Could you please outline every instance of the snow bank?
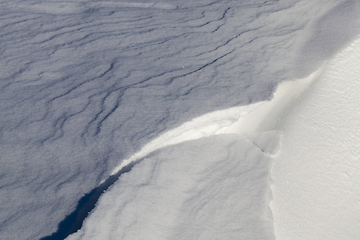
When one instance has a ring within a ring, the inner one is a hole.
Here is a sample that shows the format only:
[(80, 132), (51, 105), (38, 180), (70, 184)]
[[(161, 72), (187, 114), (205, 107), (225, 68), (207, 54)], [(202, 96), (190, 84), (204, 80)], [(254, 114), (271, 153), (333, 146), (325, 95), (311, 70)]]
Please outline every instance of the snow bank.
[(277, 240), (326, 240), (338, 239), (347, 240), (360, 239), (360, 147), (360, 94), (360, 38), (353, 43), (331, 60), (318, 81), (311, 87), (302, 100), (293, 110), (282, 127), (284, 134), (281, 144), (281, 149), (275, 160), (272, 176), (274, 181), (273, 190), (274, 199), (271, 206), (274, 215), (275, 231)]
[[(0, 239), (37, 239), (55, 232), (59, 223), (74, 210), (80, 198), (90, 192), (122, 162), (147, 145), (144, 151), (136, 157), (141, 159), (156, 148), (221, 132), (238, 117), (230, 115), (230, 121), (219, 118), (209, 118), (172, 133), (158, 142), (152, 140), (194, 118), (216, 110), (262, 101), (269, 99), (277, 84), (282, 81), (307, 76), (316, 69), (332, 54), (338, 51), (355, 33), (358, 0), (318, 0), (259, 1), (167, 0), (106, 1), (9, 0), (0, 2), (1, 35), (0, 40), (0, 130)], [(265, 157), (276, 153), (276, 146), (267, 139), (274, 137), (274, 132), (246, 134), (256, 149), (263, 151)], [(273, 126), (259, 125), (263, 129)], [(294, 68), (299, 71), (293, 77)]]
[(122, 161), (120, 165), (115, 168), (110, 175), (114, 175), (130, 163), (138, 160), (144, 157), (150, 153), (160, 148), (168, 146), (173, 145), (186, 141), (198, 139), (200, 138), (222, 133), (230, 126), (239, 120), (239, 118), (245, 117), (245, 116), (259, 105), (262, 103), (260, 102), (249, 105), (222, 110), (221, 110), (206, 114), (202, 116), (185, 123), (180, 126), (165, 133), (160, 136), (144, 146), (141, 150), (133, 155), (128, 159)]
[(231, 108), (206, 114), (183, 124), (179, 127), (165, 133), (144, 146), (141, 150), (125, 160), (113, 170), (112, 175), (114, 175), (130, 163), (139, 160), (155, 150), (168, 146), (177, 144), (183, 142), (222, 133), (242, 133), (263, 132), (275, 130), (286, 116), (296, 102), (318, 77), (322, 73), (323, 67), (306, 77), (302, 79), (298, 79), (294, 81), (287, 81), (280, 83), (271, 100), (256, 103), (245, 106)]
[(270, 192), (270, 178), (269, 174), (272, 163), (271, 158), (244, 136), (233, 134), (226, 134), (209, 137), (187, 142), (163, 149), (152, 154), (137, 165), (128, 173), (122, 175), (118, 181), (100, 200), (98, 205), (85, 222), (83, 228), (67, 238), (68, 240), (83, 239), (179, 239), (254, 239), (274, 239), (271, 214), (269, 210)]
[[(100, 200), (93, 212), (85, 222), (84, 227), (75, 234), (71, 235), (68, 239), (223, 239), (274, 239), (271, 214), (269, 210), (270, 196), (270, 170), (272, 163), (272, 156), (278, 151), (279, 133), (275, 130), (296, 102), (321, 73), (321, 69), (306, 78), (280, 84), (272, 100), (244, 107), (234, 108), (207, 114), (164, 134), (148, 144), (142, 150), (121, 164), (115, 173), (127, 164), (145, 158), (130, 171), (120, 176), (119, 180)], [(216, 134), (222, 135), (207, 137)]]
[[(360, 57), (360, 38), (323, 67), (306, 78), (280, 84), (271, 101), (261, 103), (252, 111), (224, 130), (216, 124), (202, 126), (199, 122), (211, 121), (218, 114), (214, 113), (185, 124), (173, 132), (176, 140), (173, 144), (182, 141), (186, 142), (161, 149), (149, 155), (130, 172), (122, 175), (119, 180), (101, 199), (81, 230), (67, 238), (68, 240), (83, 239), (273, 239), (327, 239), (345, 239), (354, 240), (360, 237), (359, 223), (360, 179), (356, 174), (360, 169), (358, 142), (360, 138), (359, 125), (359, 81), (360, 71), (357, 67)], [(274, 158), (275, 164), (272, 171), (274, 198), (270, 205), (274, 215), (275, 235), (273, 231), (273, 219), (268, 207), (271, 199), (269, 172)], [(186, 126), (199, 134), (176, 138), (179, 133), (185, 132)], [(279, 133), (277, 129), (283, 131), (280, 152), (278, 152)], [(223, 117), (233, 116), (234, 110), (216, 113), (226, 113)], [(236, 133), (206, 137), (216, 133)], [(189, 141), (194, 136), (201, 139)]]

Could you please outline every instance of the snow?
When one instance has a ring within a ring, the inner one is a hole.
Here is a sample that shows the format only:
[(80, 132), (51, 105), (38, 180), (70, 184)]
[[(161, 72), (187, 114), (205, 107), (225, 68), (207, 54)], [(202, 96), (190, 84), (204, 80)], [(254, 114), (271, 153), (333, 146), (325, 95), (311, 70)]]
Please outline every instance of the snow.
[(313, 82), (322, 72), (322, 68), (321, 68), (304, 79), (299, 79), (292, 81), (287, 81), (280, 83), (270, 102), (263, 103), (245, 117), (241, 118), (236, 122), (230, 126), (224, 131), (227, 133), (235, 133), (258, 132), (267, 131), (277, 129), (282, 123), (282, 119), (285, 118), (292, 107), (299, 97), (310, 87)]
[(328, 63), (321, 76), (292, 110), (282, 127), (284, 133), (281, 142), (281, 148), (275, 160), (272, 172), (273, 185), (272, 189), (274, 198), (271, 205), (274, 216), (274, 226), (277, 240), (292, 239), (296, 240), (305, 239), (309, 240), (322, 239), (342, 239), (347, 240), (360, 239), (360, 174), (360, 150), (359, 146), (360, 140), (360, 113), (359, 109), (360, 73), (359, 65), (360, 61), (360, 37)]
[(72, 240), (77, 239), (241, 239), (274, 239), (272, 220), (269, 209), (270, 193), (270, 168), (272, 164), (270, 157), (258, 148), (244, 136), (233, 134), (227, 134), (202, 138), (162, 149), (145, 158), (128, 173), (122, 175), (116, 184), (107, 192), (103, 196), (81, 230), (66, 239)]
[(154, 151), (160, 148), (176, 144), (186, 141), (197, 139), (204, 137), (223, 133), (228, 127), (232, 125), (241, 118), (244, 117), (261, 103), (261, 102), (254, 104), (222, 110), (217, 111), (201, 116), (183, 124), (177, 128), (171, 130), (163, 134), (149, 143), (144, 146), (141, 150), (133, 155), (128, 159), (125, 160), (118, 166), (112, 171), (111, 175), (115, 175), (117, 173), (123, 168), (129, 164), (143, 158), (144, 157)]
[[(321, 234), (331, 227), (330, 218), (352, 218), (349, 224), (342, 221), (328, 233), (338, 236), (346, 230), (345, 237), (357, 239), (355, 208), (356, 204), (356, 183), (357, 131), (352, 127), (357, 119), (356, 92), (355, 76), (345, 76), (357, 59), (347, 60), (358, 47), (355, 42), (349, 50), (342, 51), (359, 33), (359, 2), (355, 0), (300, 0), (278, 1), (248, 0), (244, 1), (222, 0), (157, 0), (105, 1), (13, 0), (0, 3), (0, 239), (38, 239), (55, 233), (60, 222), (75, 209), (80, 199), (130, 162), (139, 162), (104, 194), (79, 233), (89, 234), (87, 226), (104, 209), (103, 218), (116, 222), (120, 220), (104, 214), (110, 210), (100, 204), (125, 187), (127, 192), (114, 200), (117, 208), (137, 191), (140, 202), (151, 194), (162, 193), (150, 205), (161, 212), (169, 210), (169, 222), (158, 224), (149, 220), (161, 219), (165, 216), (155, 212), (139, 216), (141, 226), (157, 226), (153, 236), (159, 240), (160, 235), (189, 238), (189, 234), (205, 237), (209, 234), (231, 239), (234, 234), (242, 234), (258, 238), (312, 238), (313, 234)], [(328, 159), (314, 158), (332, 163), (317, 175), (321, 163), (314, 161), (301, 163), (295, 157), (302, 141), (291, 138), (306, 133), (312, 136), (319, 131), (319, 136), (307, 140), (301, 137), (307, 149), (308, 159), (312, 159), (309, 143), (328, 155)], [(307, 125), (300, 124), (295, 112), (300, 112), (316, 103), (325, 103), (311, 114), (304, 111), (301, 115), (309, 122), (315, 121), (316, 130), (309, 133)], [(176, 172), (172, 165), (188, 170), (195, 162), (199, 164), (194, 170), (172, 176), (166, 171), (153, 172), (158, 165)], [(274, 176), (272, 211), (274, 215), (274, 225), (269, 211), (270, 173)], [(343, 208), (331, 217), (318, 211), (334, 213), (340, 192), (350, 200), (341, 199)], [(306, 195), (295, 195), (307, 191), (318, 198), (319, 211), (306, 207), (315, 200)], [(330, 186), (338, 186), (333, 196), (320, 187), (325, 178)], [(199, 209), (202, 200), (200, 190), (209, 195), (209, 208)], [(268, 103), (279, 83), (285, 81), (284, 94), (275, 93), (275, 100)], [(149, 211), (135, 202), (127, 211)], [(141, 188), (142, 175), (154, 178)], [(295, 153), (289, 156), (292, 161), (284, 161), (287, 148)], [(177, 192), (177, 188), (193, 193), (191, 202), (185, 192)], [(320, 184), (300, 184), (310, 182), (304, 176), (311, 177)], [(224, 196), (229, 196), (229, 205), (221, 205)], [(308, 215), (320, 223), (321, 227), (309, 221)], [(321, 95), (332, 96), (327, 105)], [(105, 224), (101, 226), (107, 234), (113, 234)], [(233, 231), (224, 232), (220, 226), (229, 226)], [(168, 201), (175, 201), (178, 205), (172, 209)], [(318, 96), (315, 89), (328, 89)], [(170, 187), (164, 179), (175, 179)], [(324, 76), (335, 79), (325, 83)], [(289, 219), (291, 213), (302, 217)], [(227, 178), (227, 173), (235, 174), (235, 178)], [(123, 212), (122, 218), (129, 218), (128, 212)], [(244, 191), (234, 191), (235, 184)], [(334, 84), (332, 93), (326, 86)], [(274, 170), (270, 172), (271, 165), (275, 161)], [(276, 201), (290, 203), (275, 205)], [(328, 198), (333, 204), (324, 204)], [(313, 96), (313, 103), (306, 102)], [(146, 234), (145, 227), (139, 234)], [(242, 223), (234, 228), (234, 222)], [(305, 82), (315, 77), (312, 83)], [(240, 172), (245, 167), (249, 172)], [(122, 184), (124, 178), (129, 185)], [(293, 184), (283, 186), (286, 181)]]
[[(359, 223), (360, 179), (356, 174), (360, 169), (358, 142), (360, 138), (359, 125), (359, 85), (360, 38), (359, 38), (320, 69), (304, 79), (280, 83), (271, 101), (259, 104), (249, 113), (239, 117), (238, 121), (228, 126), (220, 135), (209, 137), (204, 136), (196, 141), (180, 138), (187, 142), (158, 150), (144, 158), (129, 173), (123, 174), (110, 190), (102, 197), (81, 230), (67, 238), (68, 240), (89, 239), (278, 239), (358, 239), (360, 235)], [(219, 112), (200, 117), (209, 120)], [(192, 124), (192, 128), (202, 129), (201, 124)], [(270, 188), (272, 182), (273, 200)], [(272, 213), (268, 210), (270, 204)]]

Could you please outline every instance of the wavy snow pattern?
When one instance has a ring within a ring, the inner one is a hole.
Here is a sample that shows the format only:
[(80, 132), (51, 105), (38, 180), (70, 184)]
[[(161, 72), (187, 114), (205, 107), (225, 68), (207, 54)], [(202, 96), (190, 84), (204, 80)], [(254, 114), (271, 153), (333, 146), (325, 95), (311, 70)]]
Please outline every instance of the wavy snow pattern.
[[(109, 176), (115, 168), (162, 134), (178, 127), (190, 120), (208, 113), (270, 99), (277, 84), (282, 81), (307, 76), (331, 56), (324, 54), (328, 49), (334, 54), (344, 46), (357, 32), (358, 1), (351, 0), (312, 1), (308, 0), (272, 1), (253, 0), (245, 1), (220, 0), (178, 1), (66, 1), (15, 0), (0, 2), (0, 165), (0, 239), (38, 239), (56, 232), (57, 225), (74, 210), (80, 198), (90, 192)], [(331, 36), (337, 35), (336, 41), (330, 41), (326, 32), (333, 29)], [(337, 21), (330, 21), (334, 15)]]

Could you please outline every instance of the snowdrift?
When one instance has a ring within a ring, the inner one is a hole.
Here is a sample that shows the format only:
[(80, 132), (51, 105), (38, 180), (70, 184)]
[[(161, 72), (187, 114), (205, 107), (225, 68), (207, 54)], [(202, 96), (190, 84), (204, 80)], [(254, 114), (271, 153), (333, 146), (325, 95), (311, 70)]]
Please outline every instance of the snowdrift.
[(360, 39), (357, 39), (328, 63), (321, 76), (306, 93), (301, 101), (295, 105), (281, 128), (284, 133), (281, 143), (280, 151), (275, 159), (274, 167), (272, 171), (274, 199), (271, 206), (274, 215), (275, 231), (278, 240), (297, 240), (342, 239), (351, 240), (360, 239), (360, 174), (360, 130), (360, 67)]
[[(98, 205), (85, 223), (84, 227), (68, 239), (183, 239), (318, 239), (358, 239), (360, 235), (359, 223), (360, 177), (356, 173), (360, 171), (359, 148), (360, 133), (358, 129), (360, 114), (358, 93), (360, 89), (359, 79), (360, 71), (357, 67), (360, 57), (360, 38), (320, 69), (306, 78), (280, 84), (271, 101), (262, 103), (251, 112), (220, 132), (213, 131), (221, 135), (202, 138), (171, 146), (154, 152), (137, 165), (131, 172), (122, 175), (117, 183), (100, 200)], [(272, 177), (273, 201), (270, 190), (271, 183), (270, 170), (273, 162)], [(269, 210), (270, 203), (274, 218)]]
[[(134, 170), (122, 175), (117, 183), (104, 194), (82, 229), (71, 238), (117, 233), (115, 224), (100, 225), (89, 232), (95, 218), (118, 222), (133, 216), (134, 225), (129, 226), (129, 234), (150, 232), (155, 238), (166, 237), (188, 238), (192, 234), (200, 238), (210, 235), (230, 239), (240, 235), (249, 238), (310, 239), (327, 231), (340, 239), (359, 239), (356, 230), (356, 179), (358, 153), (355, 146), (358, 141), (356, 83), (357, 43), (332, 60), (359, 32), (359, 0), (216, 1), (212, 0), (102, 1), (53, 0), (43, 1), (6, 0), (0, 3), (1, 32), (0, 39), (0, 238), (6, 240), (60, 239), (79, 229), (92, 203), (85, 201), (93, 192), (102, 193), (102, 181), (109, 183), (136, 163)], [(115, 209), (121, 209), (121, 204), (127, 203), (126, 211), (112, 216), (111, 206), (103, 207), (110, 195)], [(272, 101), (268, 102), (279, 83), (294, 79), (304, 79), (281, 84)], [(274, 178), (272, 203), (271, 190), (270, 172)], [(274, 216), (274, 225), (269, 208), (269, 202)], [(69, 232), (61, 227), (69, 223)], [(141, 231), (135, 230), (137, 226), (145, 227)], [(84, 200), (89, 207), (81, 208)], [(78, 216), (78, 208), (84, 211)]]

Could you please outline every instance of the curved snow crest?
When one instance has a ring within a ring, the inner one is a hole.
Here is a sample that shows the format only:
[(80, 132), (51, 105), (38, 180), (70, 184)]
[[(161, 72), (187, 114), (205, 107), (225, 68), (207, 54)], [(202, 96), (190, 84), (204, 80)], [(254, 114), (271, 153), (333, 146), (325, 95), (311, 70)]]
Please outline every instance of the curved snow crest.
[(94, 239), (121, 239), (125, 240), (136, 239), (175, 239), (180, 240), (197, 239), (201, 240), (218, 239), (243, 239), (256, 240), (261, 239), (274, 240), (272, 217), (269, 207), (271, 193), (270, 184), (270, 171), (272, 164), (272, 158), (266, 155), (242, 134), (219, 134), (166, 147), (148, 156), (142, 161), (134, 166), (131, 171), (120, 176), (119, 180), (100, 199), (96, 207), (85, 221), (83, 227), (77, 232), (69, 236), (67, 240)]
[(144, 157), (150, 153), (158, 149), (168, 146), (174, 145), (183, 142), (197, 139), (213, 135), (224, 133), (226, 129), (230, 126), (240, 118), (245, 116), (259, 105), (262, 103), (260, 102), (244, 106), (231, 108), (229, 109), (216, 111), (199, 117), (192, 120), (183, 124), (179, 127), (169, 131), (163, 134), (149, 143), (144, 146), (141, 150), (129, 158), (125, 160), (117, 167), (112, 171), (111, 175), (115, 174), (130, 163), (140, 159)]
[[(246, 133), (247, 135), (252, 132), (263, 132), (275, 130), (280, 122), (286, 115), (298, 99), (321, 73), (324, 67), (321, 68), (307, 77), (306, 78), (283, 82), (279, 84), (272, 100), (255, 103), (246, 106), (236, 107), (224, 110), (216, 111), (194, 119), (185, 123), (179, 127), (169, 131), (147, 144), (138, 152), (129, 158), (125, 160), (117, 167), (112, 171), (111, 175), (114, 175), (127, 165), (144, 157), (150, 153), (158, 149), (188, 141), (219, 134), (230, 133), (235, 133), (239, 134)], [(276, 151), (268, 149), (272, 154)]]
[(321, 68), (307, 77), (302, 79), (298, 79), (294, 81), (286, 81), (279, 84), (277, 89), (271, 101), (266, 101), (261, 104), (253, 111), (246, 116), (241, 118), (235, 123), (225, 130), (225, 133), (235, 133), (256, 132), (260, 132), (272, 130), (275, 130), (294, 105), (294, 104), (298, 99), (321, 74), (323, 71), (325, 63)]
[(124, 162), (117, 168), (119, 169), (134, 161), (144, 158), (146, 159), (134, 166), (131, 172), (122, 175), (109, 191), (100, 198), (97, 206), (86, 220), (82, 229), (68, 237), (68, 239), (186, 239), (240, 239), (275, 239), (272, 213), (269, 204), (272, 200), (270, 171), (273, 163), (273, 155), (278, 151), (279, 135), (278, 126), (297, 101), (318, 77), (322, 72), (323, 67), (306, 78), (280, 83), (272, 100), (255, 104), (210, 113), (186, 123), (179, 127), (164, 134), (147, 145), (139, 152)]
[(162, 135), (148, 144), (140, 151), (125, 161), (113, 171), (113, 175), (129, 164), (143, 158), (147, 158), (133, 167), (132, 171), (121, 176), (111, 189), (101, 197), (97, 206), (85, 222), (84, 227), (74, 234), (70, 235), (68, 239), (100, 239), (104, 238), (111, 239), (121, 236), (121, 239), (137, 239), (141, 238), (162, 239), (192, 239), (195, 235), (199, 239), (207, 239), (211, 236), (224, 239), (236, 239), (240, 236), (245, 239), (275, 239), (272, 214), (269, 203), (272, 201), (270, 168), (272, 168), (273, 156), (278, 151), (279, 135), (278, 129), (285, 117), (310, 86), (323, 73), (324, 66), (305, 78), (281, 83), (275, 92), (272, 100), (210, 113), (188, 122)]

